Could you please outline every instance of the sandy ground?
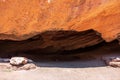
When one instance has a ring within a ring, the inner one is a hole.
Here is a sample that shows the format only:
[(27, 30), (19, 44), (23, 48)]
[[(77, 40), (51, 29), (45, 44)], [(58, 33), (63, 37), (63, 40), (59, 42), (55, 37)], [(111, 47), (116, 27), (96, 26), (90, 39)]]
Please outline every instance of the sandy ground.
[[(36, 63), (38, 67), (36, 69), (25, 71), (27, 70), (13, 71), (5, 69), (1, 69), (0, 72), (0, 80), (120, 80), (120, 68), (115, 68), (107, 66), (105, 66), (105, 65), (102, 61), (98, 60), (93, 60), (89, 61), (78, 61), (62, 62), (42, 62)], [(5, 63), (0, 63), (3, 64)]]

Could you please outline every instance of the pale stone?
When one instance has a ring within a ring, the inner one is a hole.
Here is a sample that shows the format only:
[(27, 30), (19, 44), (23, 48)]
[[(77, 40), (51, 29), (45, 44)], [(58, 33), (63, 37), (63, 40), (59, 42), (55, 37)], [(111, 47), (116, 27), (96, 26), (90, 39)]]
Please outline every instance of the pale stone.
[(22, 65), (23, 65), (27, 63), (28, 61), (28, 59), (24, 57), (12, 57), (10, 60), (10, 64), (13, 65), (17, 65), (15, 66)]
[(103, 59), (108, 66), (116, 67), (120, 67), (120, 57), (107, 57), (103, 58)]

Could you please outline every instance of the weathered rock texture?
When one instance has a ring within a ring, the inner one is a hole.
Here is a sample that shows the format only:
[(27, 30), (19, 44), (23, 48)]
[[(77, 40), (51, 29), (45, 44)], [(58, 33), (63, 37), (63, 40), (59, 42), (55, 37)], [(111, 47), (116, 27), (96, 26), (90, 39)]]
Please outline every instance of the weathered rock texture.
[(28, 59), (24, 57), (12, 57), (10, 60), (10, 64), (14, 66), (24, 65), (28, 63)]
[[(24, 40), (23, 42), (18, 42), (12, 43), (14, 42), (7, 42), (12, 44), (3, 43), (6, 45), (2, 45), (2, 40), (1, 43), (2, 47), (1, 51), (5, 51), (7, 52), (9, 50), (4, 50), (3, 46), (7, 46), (8, 44), (8, 49), (12, 51), (15, 51), (15, 46), (17, 46), (18, 51), (25, 50), (40, 48), (46, 48), (50, 47), (50, 50), (52, 50), (51, 48), (58, 50), (60, 49), (69, 50), (80, 48), (97, 44), (103, 41), (102, 38), (108, 42), (109, 42), (117, 38), (117, 34), (120, 33), (120, 0), (21, 0), (0, 0), (0, 39), (3, 40), (10, 40), (19, 41)], [(40, 35), (36, 37), (34, 37), (36, 35)], [(28, 41), (30, 40), (32, 37), (32, 41)], [(81, 31), (85, 31), (85, 35), (84, 32), (81, 32)], [(95, 31), (93, 31), (89, 30), (91, 29)]]
[(93, 29), (99, 32), (106, 41), (110, 41), (115, 39), (117, 35), (120, 31), (120, 1), (118, 0), (21, 0), (0, 0), (0, 39), (23, 40), (24, 40), (40, 33), (49, 30), (69, 30), (82, 31), (90, 29)]
[(103, 40), (100, 36), (96, 35), (96, 32), (92, 30), (88, 30), (88, 31), (81, 32), (71, 31), (48, 31), (39, 35), (33, 37), (29, 39), (21, 41), (14, 41), (6, 40), (8, 41), (4, 40), (0, 41), (0, 55), (7, 53), (16, 53), (30, 51), (31, 54), (31, 50), (36, 50), (35, 51), (33, 51), (33, 55), (36, 51), (43, 54), (48, 53), (53, 53), (66, 50), (74, 50), (80, 48), (82, 48), (95, 45), (103, 41)]

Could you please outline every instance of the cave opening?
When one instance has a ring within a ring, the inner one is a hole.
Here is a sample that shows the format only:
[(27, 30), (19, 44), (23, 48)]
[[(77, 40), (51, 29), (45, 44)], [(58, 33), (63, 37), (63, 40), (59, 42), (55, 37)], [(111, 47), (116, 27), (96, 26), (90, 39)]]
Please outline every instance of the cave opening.
[(106, 54), (115, 53), (119, 52), (119, 45), (117, 40), (113, 41), (109, 43), (106, 43), (96, 31), (92, 30), (89, 30), (81, 32), (73, 31), (48, 31), (32, 37), (33, 38), (26, 39), (28, 40), (18, 41), (4, 40), (0, 40), (0, 57), (3, 58), (10, 58), (16, 56), (21, 56), (29, 58), (35, 61), (39, 61), (44, 60), (44, 61), (49, 60), (49, 61), (53, 60), (54, 61), (65, 60), (69, 61), (74, 60), (91, 59), (96, 58), (95, 56), (102, 54)]

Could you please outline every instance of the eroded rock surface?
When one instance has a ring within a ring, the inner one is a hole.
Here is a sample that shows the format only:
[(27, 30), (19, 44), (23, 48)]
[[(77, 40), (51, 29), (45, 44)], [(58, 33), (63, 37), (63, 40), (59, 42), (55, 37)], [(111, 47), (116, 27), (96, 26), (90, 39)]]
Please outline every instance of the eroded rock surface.
[[(0, 41), (0, 55), (4, 55), (5, 53), (10, 54), (15, 54), (16, 57), (18, 55), (15, 53), (21, 53), (21, 55), (24, 51), (26, 54), (26, 51), (31, 51), (29, 52), (33, 54), (36, 53), (42, 54), (51, 53), (56, 53), (56, 52), (58, 53), (65, 50), (73, 50), (81, 48), (83, 48), (95, 45), (104, 41), (103, 40), (99, 35), (95, 35), (97, 34), (96, 32), (92, 30), (88, 30), (88, 31), (79, 32), (73, 31), (49, 31), (44, 33), (40, 35), (35, 36), (29, 39), (21, 41), (12, 41), (8, 40)], [(9, 57), (11, 57), (10, 55)]]
[[(115, 40), (120, 32), (120, 0), (30, 0), (22, 0), (24, 1), (18, 0), (0, 0), (0, 40), (6, 40), (4, 41), (0, 41), (0, 50), (1, 54), (10, 53), (15, 53), (23, 51), (38, 49), (43, 52), (40, 53), (44, 53), (44, 51), (50, 52), (54, 52), (64, 50), (72, 50), (80, 48), (82, 48), (95, 45), (103, 41), (104, 40), (108, 42)], [(8, 40), (13, 40), (11, 41)]]
[(33, 1), (27, 0), (22, 1), (16, 0), (0, 0), (0, 39), (5, 40), (3, 39), (18, 40), (24, 40), (29, 38), (33, 36), (49, 30), (54, 30), (52, 31), (59, 30), (66, 30), (71, 31), (69, 30), (82, 31), (90, 29), (93, 29), (99, 32), (104, 39), (105, 40), (109, 42), (110, 41), (114, 40), (117, 36), (118, 33), (120, 33), (120, 1), (118, 0), (31, 0)]

